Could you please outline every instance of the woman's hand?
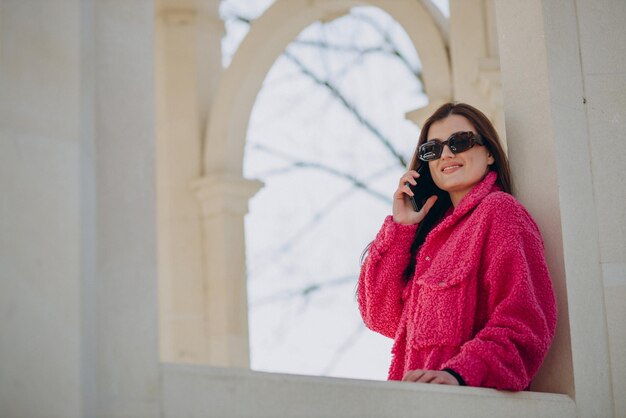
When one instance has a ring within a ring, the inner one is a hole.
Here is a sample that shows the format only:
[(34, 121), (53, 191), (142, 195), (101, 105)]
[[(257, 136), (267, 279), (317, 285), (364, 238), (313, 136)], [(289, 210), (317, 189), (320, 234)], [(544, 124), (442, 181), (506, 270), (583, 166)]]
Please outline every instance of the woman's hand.
[(408, 196), (413, 196), (414, 194), (406, 183), (416, 185), (417, 183), (415, 179), (421, 176), (414, 170), (410, 170), (402, 176), (399, 182), (399, 186), (393, 196), (393, 218), (394, 222), (402, 224), (415, 224), (421, 222), (435, 203), (437, 196), (433, 195), (427, 199), (424, 205), (419, 212), (415, 212), (409, 200)]
[(458, 380), (451, 374), (445, 371), (425, 370), (419, 369), (408, 371), (403, 378), (403, 381), (411, 382), (430, 383), (436, 384), (457, 385), (458, 387), (459, 383)]

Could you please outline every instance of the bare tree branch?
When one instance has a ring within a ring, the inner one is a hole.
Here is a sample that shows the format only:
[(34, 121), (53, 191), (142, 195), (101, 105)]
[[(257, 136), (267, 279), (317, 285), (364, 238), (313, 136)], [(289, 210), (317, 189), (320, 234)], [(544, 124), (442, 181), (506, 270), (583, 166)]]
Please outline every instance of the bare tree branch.
[(306, 223), (296, 231), (281, 244), (277, 247), (267, 250), (268, 255), (261, 257), (255, 257), (255, 259), (261, 260), (265, 263), (259, 267), (256, 265), (250, 265), (249, 270), (251, 274), (259, 274), (258, 269), (268, 265), (279, 263), (282, 258), (308, 233), (313, 231), (313, 227), (317, 225), (326, 217), (332, 213), (332, 210), (350, 195), (357, 190), (351, 187), (335, 196), (327, 205), (315, 212), (308, 222)]
[(253, 20), (252, 19), (237, 15), (233, 15), (232, 18), (232, 20), (251, 25)]
[(300, 70), (304, 74), (317, 84), (324, 87), (345, 106), (344, 107), (352, 113), (354, 117), (376, 137), (398, 162), (404, 168), (407, 164), (407, 163), (403, 156), (397, 151), (389, 139), (384, 136), (369, 120), (365, 118), (355, 106), (351, 103), (346, 98), (333, 83), (327, 80), (323, 80), (318, 77), (296, 57), (288, 51), (284, 51), (283, 55), (294, 63)]
[(382, 47), (378, 46), (366, 48), (361, 48), (351, 45), (338, 45), (329, 43), (324, 41), (316, 40), (302, 40), (296, 39), (291, 42), (291, 45), (312, 47), (318, 49), (333, 51), (338, 52), (347, 52), (357, 54), (382, 53), (390, 53), (390, 51)]
[(357, 13), (351, 14), (355, 19), (360, 20), (368, 24), (380, 34), (386, 45), (389, 49), (391, 54), (397, 57), (406, 67), (420, 82), (423, 87), (424, 84), (422, 74), (419, 68), (414, 68), (406, 57), (401, 52), (397, 47), (391, 38), (388, 31), (380, 26), (377, 22), (366, 15)]
[[(324, 80), (316, 75), (293, 54), (287, 50), (282, 54), (294, 63), (304, 75), (308, 77), (318, 85), (326, 88), (359, 122), (375, 136), (398, 162), (403, 167), (407, 166), (407, 162), (404, 158), (395, 148), (389, 139), (365, 117), (360, 112), (341, 92), (337, 86), (329, 80)], [(391, 54), (399, 59), (420, 82), (423, 85), (421, 72), (411, 66), (408, 60), (395, 46), (387, 31), (381, 27), (369, 17), (361, 14), (352, 14), (353, 17), (366, 23), (376, 30), (384, 40), (388, 48), (386, 52)], [(336, 45), (332, 45), (324, 41), (294, 40), (291, 44), (313, 46), (320, 48), (342, 50), (359, 53), (358, 60), (366, 53), (386, 51), (384, 47), (376, 47), (361, 49), (351, 46), (344, 47)], [(248, 24), (253, 23), (250, 19), (242, 16), (232, 15), (232, 19)]]
[[(386, 203), (391, 203), (391, 199), (386, 195), (370, 188), (364, 181), (359, 179), (351, 174), (347, 173), (326, 165), (322, 163), (309, 161), (300, 160), (296, 158), (262, 144), (257, 143), (252, 145), (254, 149), (260, 150), (273, 155), (278, 156), (292, 163), (289, 168), (311, 168), (326, 172), (342, 179), (346, 180), (356, 187), (376, 198)], [(286, 167), (281, 170), (285, 171)]]
[(280, 291), (268, 296), (249, 302), (250, 307), (256, 308), (262, 306), (279, 302), (298, 297), (308, 297), (317, 292), (330, 288), (354, 283), (357, 278), (355, 275), (349, 275), (328, 280), (318, 281), (301, 288)]
[[(366, 15), (358, 13), (352, 13), (351, 17), (364, 22), (377, 31), (384, 41), (387, 48), (381, 47), (360, 48), (353, 46), (332, 45), (322, 41), (302, 40), (297, 39), (291, 42), (294, 45), (310, 46), (330, 50), (356, 53), (360, 55), (364, 55), (370, 53), (381, 53), (390, 54), (398, 58), (415, 77), (420, 81), (421, 85), (424, 85), (422, 75), (420, 69), (413, 67), (407, 58), (397, 47), (389, 35), (388, 31), (381, 27), (377, 22)], [(254, 19), (238, 15), (232, 14), (223, 18), (228, 19), (251, 25)]]
[(397, 49), (393, 48), (378, 46), (366, 48), (362, 48), (350, 45), (339, 45), (331, 44), (325, 41), (301, 40), (296, 39), (290, 44), (293, 46), (307, 46), (322, 50), (337, 52), (342, 52), (356, 54), (356, 56), (335, 73), (335, 78), (340, 78), (348, 71), (360, 62), (366, 55), (379, 53), (378, 54), (391, 56), (401, 61), (409, 71), (412, 74), (421, 82), (421, 73), (417, 70), (413, 69), (408, 61)]
[[(254, 257), (255, 260), (263, 260), (264, 265), (271, 265), (280, 262), (280, 259), (286, 254), (308, 233), (313, 231), (313, 227), (321, 222), (324, 218), (332, 213), (332, 210), (357, 190), (351, 187), (350, 189), (340, 192), (323, 207), (318, 210), (308, 221), (281, 244), (277, 247), (267, 250), (267, 255)], [(385, 167), (365, 178), (364, 182), (377, 177), (395, 167), (393, 166)], [(258, 269), (264, 267), (250, 264), (249, 269), (250, 274), (258, 274)]]

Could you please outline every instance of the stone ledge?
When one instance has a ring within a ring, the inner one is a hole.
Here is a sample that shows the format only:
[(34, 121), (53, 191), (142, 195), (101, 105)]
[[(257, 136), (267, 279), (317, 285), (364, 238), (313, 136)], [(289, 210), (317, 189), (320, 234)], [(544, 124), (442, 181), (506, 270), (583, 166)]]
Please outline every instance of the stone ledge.
[(576, 417), (575, 402), (567, 395), (531, 392), (514, 393), (480, 388), (440, 386), (436, 385), (309, 376), (259, 372), (243, 369), (167, 364), (161, 364), (163, 417), (187, 416), (192, 417), (214, 416), (226, 418), (233, 417), (398, 417), (406, 416), (451, 417), (544, 417)]

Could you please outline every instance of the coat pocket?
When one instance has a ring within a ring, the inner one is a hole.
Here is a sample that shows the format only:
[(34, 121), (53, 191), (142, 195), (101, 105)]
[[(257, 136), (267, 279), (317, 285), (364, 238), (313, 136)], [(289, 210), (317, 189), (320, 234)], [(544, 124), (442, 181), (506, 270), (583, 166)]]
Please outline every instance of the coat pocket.
[(466, 330), (473, 320), (473, 314), (467, 310), (469, 304), (467, 299), (468, 293), (469, 281), (466, 276), (461, 275), (444, 279), (437, 277), (426, 277), (417, 281), (420, 286), (417, 298), (413, 321), (414, 330), (413, 335), (413, 342), (416, 347), (439, 346), (459, 346), (467, 339)]

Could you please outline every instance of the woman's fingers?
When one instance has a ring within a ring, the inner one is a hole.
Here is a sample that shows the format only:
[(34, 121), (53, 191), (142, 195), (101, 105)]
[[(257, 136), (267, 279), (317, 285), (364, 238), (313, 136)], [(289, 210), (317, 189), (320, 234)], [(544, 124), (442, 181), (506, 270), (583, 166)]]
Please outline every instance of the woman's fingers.
[(406, 373), (403, 378), (403, 381), (414, 382), (418, 380), (426, 371), (417, 369), (418, 370), (411, 370)]
[(409, 186), (418, 184), (415, 179), (419, 177), (419, 174), (414, 170), (410, 170), (403, 175), (400, 179), (399, 185), (393, 196), (393, 205), (392, 212), (394, 221), (401, 224), (414, 224), (421, 221), (421, 217), (415, 212), (409, 198), (415, 195)]
[(458, 385), (458, 381), (450, 373), (443, 371), (431, 370), (427, 370), (416, 369), (407, 372), (402, 380), (404, 381), (422, 383), (441, 384), (454, 385)]
[(437, 377), (436, 379), (429, 383), (436, 384), (438, 384), (458, 386), (458, 383), (455, 378), (451, 377), (449, 378), (441, 377)]
[(451, 374), (445, 371), (439, 371), (436, 379), (435, 379), (430, 383), (443, 384), (450, 385), (454, 385), (458, 386), (459, 384), (458, 380)]
[(415, 178), (419, 178), (421, 176), (415, 170), (411, 170), (402, 175), (400, 179), (399, 184), (401, 186), (406, 184), (407, 182), (413, 185), (416, 185), (417, 183), (415, 179)]
[(413, 192), (408, 185), (409, 184), (405, 184), (405, 185), (401, 187), (401, 190), (405, 193), (410, 196), (414, 196), (414, 194)]
[(423, 216), (425, 217), (433, 206), (437, 200), (438, 198), (435, 194), (427, 199), (420, 211)]
[(435, 378), (436, 380), (437, 376), (436, 371), (427, 371), (415, 382), (424, 383), (431, 383)]

